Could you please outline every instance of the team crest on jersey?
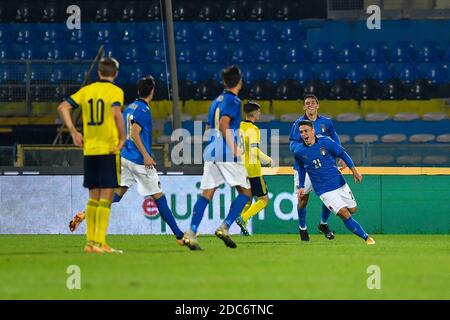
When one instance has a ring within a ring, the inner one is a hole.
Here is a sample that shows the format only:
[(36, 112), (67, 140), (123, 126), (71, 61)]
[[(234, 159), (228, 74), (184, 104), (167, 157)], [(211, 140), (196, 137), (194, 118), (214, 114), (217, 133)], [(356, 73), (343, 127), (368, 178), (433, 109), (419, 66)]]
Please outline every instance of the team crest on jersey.
[(321, 129), (321, 130), (324, 134), (326, 132), (326, 128), (325, 125), (320, 125)]
[(321, 149), (320, 147), (320, 151), (323, 157), (324, 156), (326, 155), (326, 149), (322, 147)]
[(223, 94), (222, 96), (221, 94), (217, 99), (218, 102), (222, 102), (224, 98)]

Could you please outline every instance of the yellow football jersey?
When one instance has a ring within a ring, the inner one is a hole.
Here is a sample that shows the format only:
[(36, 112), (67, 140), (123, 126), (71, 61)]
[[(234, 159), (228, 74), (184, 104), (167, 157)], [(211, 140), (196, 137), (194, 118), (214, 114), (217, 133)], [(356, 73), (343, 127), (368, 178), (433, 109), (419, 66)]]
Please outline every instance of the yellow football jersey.
[(269, 162), (269, 157), (265, 154), (259, 149), (260, 139), (260, 131), (258, 127), (252, 122), (248, 120), (240, 122), (240, 136), (241, 144), (243, 147), (243, 156), (244, 164), (247, 170), (249, 178), (261, 176), (261, 160), (265, 163)]
[(84, 146), (84, 155), (103, 155), (110, 154), (114, 148), (116, 148), (119, 142), (119, 136), (112, 110), (113, 107), (123, 107), (124, 95), (123, 90), (111, 82), (104, 80), (100, 80), (84, 87), (66, 99), (71, 104), (73, 108), (82, 107)]

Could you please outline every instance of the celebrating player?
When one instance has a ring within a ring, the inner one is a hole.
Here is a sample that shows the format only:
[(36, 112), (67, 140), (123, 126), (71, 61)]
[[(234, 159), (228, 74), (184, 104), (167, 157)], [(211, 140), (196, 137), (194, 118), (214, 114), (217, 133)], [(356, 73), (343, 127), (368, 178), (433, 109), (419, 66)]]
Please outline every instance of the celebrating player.
[[(123, 104), (124, 94), (122, 90), (112, 83), (118, 74), (119, 64), (113, 57), (100, 59), (98, 69), (99, 81), (83, 87), (64, 101), (58, 107), (58, 111), (62, 120), (68, 129), (76, 146), (83, 147), (84, 155), (84, 187), (89, 188), (89, 199), (86, 207), (87, 241), (83, 251), (93, 253), (111, 253), (116, 251), (106, 244), (106, 235), (114, 189), (120, 185), (120, 151), (124, 145), (126, 139), (121, 110)], [(82, 107), (84, 137), (75, 127), (70, 114), (72, 109)]]
[[(155, 202), (162, 218), (169, 226), (176, 237), (177, 241), (180, 245), (184, 245), (183, 239), (183, 232), (179, 229), (160, 186), (160, 181), (155, 167), (156, 163), (152, 157), (152, 117), (149, 105), (153, 97), (155, 84), (153, 77), (149, 76), (138, 80), (137, 87), (138, 98), (124, 110), (123, 118), (125, 126), (126, 136), (126, 142), (121, 154), (121, 162), (122, 166), (121, 179), (121, 186), (115, 192), (113, 202), (119, 202), (128, 189), (137, 182), (137, 191), (147, 199), (151, 197)], [(84, 217), (84, 213), (78, 213), (70, 223), (71, 230), (77, 227)]]
[(352, 160), (342, 147), (334, 141), (328, 137), (322, 137), (316, 136), (313, 122), (304, 120), (299, 123), (300, 134), (303, 142), (293, 142), (291, 145), (291, 150), (294, 154), (295, 158), (299, 165), (299, 195), (304, 196), (305, 188), (306, 173), (308, 173), (313, 188), (315, 192), (320, 198), (324, 205), (336, 214), (340, 216), (346, 226), (351, 232), (364, 239), (369, 246), (375, 244), (374, 239), (367, 234), (358, 222), (351, 217), (351, 214), (355, 213), (357, 209), (357, 203), (348, 185), (336, 165), (336, 158), (343, 159), (352, 172), (355, 182), (361, 182), (362, 178), (354, 165)]
[[(328, 136), (340, 146), (340, 141), (338, 136), (334, 129), (331, 119), (318, 114), (319, 102), (316, 96), (312, 95), (307, 95), (304, 99), (304, 104), (303, 108), (306, 113), (295, 121), (292, 127), (290, 135), (290, 143), (302, 141), (300, 136), (299, 127), (299, 123), (304, 120), (308, 120), (312, 122), (317, 133), (323, 136)], [(297, 193), (298, 202), (297, 207), (299, 222), (299, 230), (301, 241), (310, 241), (306, 223), (306, 208), (309, 198), (309, 194), (312, 190), (310, 179), (307, 173), (306, 178), (304, 192), (300, 196), (299, 189), (299, 167), (298, 163), (294, 161), (294, 189)], [(330, 211), (324, 204), (322, 207), (322, 215), (318, 230), (325, 235), (327, 239), (331, 240), (335, 237), (333, 233), (329, 228), (327, 222), (330, 215)], [(339, 163), (342, 168), (345, 168), (345, 162), (340, 159)]]
[(267, 206), (269, 201), (267, 188), (265, 180), (261, 173), (261, 163), (273, 165), (273, 160), (259, 149), (260, 139), (260, 133), (259, 128), (253, 123), (259, 120), (261, 113), (259, 104), (255, 102), (251, 101), (244, 105), (244, 112), (246, 116), (246, 120), (240, 123), (240, 137), (243, 141), (244, 149), (243, 158), (244, 156), (244, 163), (248, 173), (248, 177), (250, 182), (252, 195), (257, 197), (257, 201), (253, 204), (250, 202), (245, 206), (241, 216), (236, 219), (236, 222), (244, 235), (248, 236), (249, 234), (246, 226), (249, 219)]
[(213, 101), (209, 109), (208, 120), (209, 125), (215, 134), (211, 137), (211, 141), (205, 151), (203, 176), (201, 182), (202, 195), (200, 195), (194, 206), (191, 224), (184, 237), (185, 243), (191, 250), (200, 250), (196, 234), (204, 213), (205, 209), (213, 197), (216, 189), (226, 181), (232, 187), (236, 187), (239, 194), (232, 203), (227, 216), (215, 233), (218, 238), (222, 239), (227, 247), (233, 248), (237, 247), (229, 234), (229, 228), (239, 215), (251, 197), (250, 186), (247, 177), (247, 172), (243, 164), (237, 161), (240, 154), (238, 150), (238, 131), (241, 120), (241, 101), (237, 96), (242, 86), (242, 77), (241, 70), (235, 66), (231, 66), (222, 70), (221, 76), (225, 87), (225, 91)]

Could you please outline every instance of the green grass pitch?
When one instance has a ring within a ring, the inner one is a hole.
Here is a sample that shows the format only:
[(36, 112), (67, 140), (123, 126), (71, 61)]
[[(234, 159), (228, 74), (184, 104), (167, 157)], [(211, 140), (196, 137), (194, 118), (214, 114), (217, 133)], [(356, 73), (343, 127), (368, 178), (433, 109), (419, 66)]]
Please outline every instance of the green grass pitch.
[[(376, 246), (368, 246), (356, 236), (338, 234), (335, 240), (329, 241), (319, 235), (313, 235), (310, 243), (300, 243), (297, 235), (254, 235), (250, 237), (234, 236), (238, 249), (229, 249), (218, 239), (212, 236), (200, 236), (199, 240), (204, 251), (191, 252), (185, 247), (179, 247), (172, 236), (109, 236), (110, 245), (125, 250), (124, 255), (95, 255), (82, 253), (85, 237), (65, 235), (0, 235), (0, 299), (268, 299), (272, 300), (285, 299), (450, 299), (450, 235), (375, 235)], [(65, 284), (69, 276), (66, 269), (72, 264), (80, 267), (81, 290), (69, 290)], [(367, 268), (371, 265), (379, 266), (381, 274), (381, 289), (369, 290), (367, 286)]]

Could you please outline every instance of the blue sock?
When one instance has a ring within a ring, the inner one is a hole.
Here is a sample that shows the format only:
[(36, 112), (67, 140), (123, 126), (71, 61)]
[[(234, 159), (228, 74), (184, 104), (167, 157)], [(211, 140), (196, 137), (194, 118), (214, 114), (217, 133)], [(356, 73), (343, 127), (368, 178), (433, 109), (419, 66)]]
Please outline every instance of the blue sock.
[(204, 214), (204, 212), (210, 201), (201, 195), (199, 195), (197, 200), (194, 206), (193, 211), (191, 223), (190, 227), (192, 231), (196, 234)]
[(224, 221), (225, 223), (228, 227), (228, 229), (231, 225), (241, 213), (246, 204), (250, 201), (249, 197), (243, 194), (240, 194), (232, 203), (228, 214)]
[(327, 222), (330, 216), (331, 212), (325, 205), (322, 205), (322, 211), (321, 224), (327, 224)]
[(116, 193), (114, 193), (114, 195), (112, 203), (120, 202), (120, 201), (122, 197), (123, 196), (120, 196)]
[(344, 221), (345, 226), (353, 233), (362, 238), (365, 240), (368, 238), (368, 234), (366, 233), (358, 222), (351, 217), (350, 218)]
[(297, 209), (299, 220), (299, 225), (301, 229), (306, 229), (306, 216), (307, 212), (306, 208), (303, 208), (297, 207)]
[(175, 220), (172, 212), (168, 206), (167, 201), (165, 196), (163, 196), (156, 200), (155, 200), (158, 210), (162, 218), (168, 225), (176, 237), (177, 239), (181, 239), (183, 237), (183, 233), (179, 228)]

